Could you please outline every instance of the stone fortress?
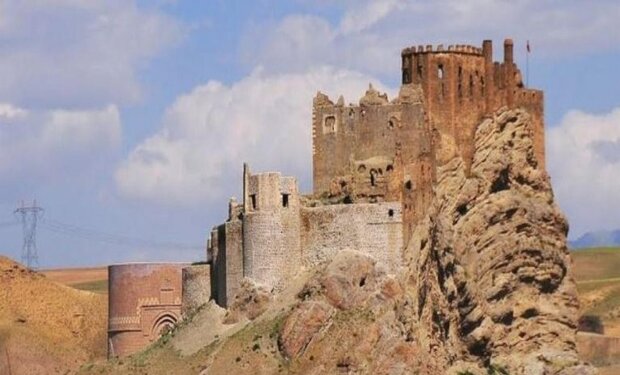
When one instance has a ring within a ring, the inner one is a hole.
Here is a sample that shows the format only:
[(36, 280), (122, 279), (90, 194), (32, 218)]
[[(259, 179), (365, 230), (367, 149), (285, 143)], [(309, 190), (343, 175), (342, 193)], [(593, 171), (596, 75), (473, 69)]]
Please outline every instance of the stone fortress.
[[(313, 153), (313, 193), (301, 195), (295, 179), (273, 172), (253, 174), (246, 164), (243, 169), (243, 196), (241, 202), (230, 199), (228, 220), (212, 229), (208, 242), (206, 263), (183, 268), (177, 275), (174, 292), (183, 299), (169, 320), (179, 321), (178, 310), (189, 311), (211, 300), (223, 307), (231, 306), (244, 280), (273, 292), (279, 291), (299, 272), (325, 262), (344, 249), (354, 249), (371, 256), (381, 263), (389, 274), (402, 265), (402, 253), (417, 223), (424, 218), (432, 199), (437, 168), (457, 153), (470, 166), (474, 150), (474, 134), (481, 121), (502, 107), (523, 108), (530, 114), (534, 128), (532, 136), (537, 161), (544, 162), (543, 92), (524, 87), (520, 72), (513, 59), (513, 41), (507, 38), (503, 46), (503, 62), (494, 62), (492, 42), (486, 39), (480, 47), (461, 45), (434, 48), (430, 45), (405, 48), (402, 52), (402, 84), (398, 96), (392, 100), (370, 87), (357, 105), (346, 105), (342, 96), (335, 102), (319, 91), (313, 101), (312, 131)], [(139, 288), (125, 296), (127, 288), (114, 293), (111, 279), (109, 338), (118, 337), (116, 302), (128, 299), (138, 309), (139, 299), (153, 297), (148, 289), (138, 299)], [(141, 345), (156, 338), (157, 322), (147, 317), (148, 323), (135, 322), (136, 327), (143, 327)], [(137, 346), (120, 341), (112, 355), (124, 355), (135, 351)], [(153, 280), (164, 280), (154, 271)]]

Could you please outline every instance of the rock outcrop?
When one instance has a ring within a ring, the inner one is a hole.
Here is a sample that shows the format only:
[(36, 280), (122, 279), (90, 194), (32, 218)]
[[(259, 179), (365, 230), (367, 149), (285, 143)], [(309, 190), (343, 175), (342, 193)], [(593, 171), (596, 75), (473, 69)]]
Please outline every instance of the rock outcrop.
[(434, 201), (427, 219), (417, 229), (407, 251), (410, 262), (409, 276), (406, 282), (407, 298), (403, 315), (407, 320), (409, 329), (423, 352), (429, 353), (438, 366), (456, 373), (469, 366), (471, 372), (485, 368), (503, 369), (509, 374), (561, 374), (588, 373), (589, 367), (583, 366), (577, 357), (575, 339), (578, 305), (575, 284), (571, 277), (569, 255), (566, 244), (567, 221), (554, 201), (549, 177), (536, 160), (533, 149), (529, 115), (523, 110), (501, 110), (481, 123), (476, 132), (475, 152), (471, 169), (467, 172), (460, 158), (452, 158), (439, 168)]

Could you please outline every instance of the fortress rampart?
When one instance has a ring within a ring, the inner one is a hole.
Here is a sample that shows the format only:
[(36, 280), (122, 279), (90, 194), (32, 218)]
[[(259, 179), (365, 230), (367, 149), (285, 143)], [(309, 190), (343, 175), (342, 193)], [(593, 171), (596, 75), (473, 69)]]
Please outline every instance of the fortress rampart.
[(195, 311), (211, 299), (211, 265), (207, 264), (196, 264), (182, 268), (182, 314), (184, 318)]
[[(270, 172), (253, 175), (245, 165), (244, 170), (244, 202), (239, 204), (231, 200), (230, 215), (227, 222), (215, 228), (211, 233), (210, 246), (208, 250), (212, 255), (214, 268), (212, 282), (217, 283), (213, 297), (221, 306), (229, 306), (243, 278), (247, 278), (269, 290), (279, 290), (303, 267), (313, 267), (333, 257), (336, 253), (345, 249), (354, 249), (368, 254), (383, 262), (391, 270), (400, 265), (400, 255), (403, 245), (402, 212), (400, 202), (356, 204), (324, 204), (319, 201), (300, 197), (295, 178), (282, 176), (278, 173)], [(232, 226), (239, 229), (227, 232), (220, 229)], [(233, 273), (242, 277), (226, 277), (220, 275), (229, 274)], [(231, 251), (227, 245), (231, 243), (235, 244)], [(229, 257), (229, 250), (234, 254)], [(242, 255), (240, 262), (238, 254)]]

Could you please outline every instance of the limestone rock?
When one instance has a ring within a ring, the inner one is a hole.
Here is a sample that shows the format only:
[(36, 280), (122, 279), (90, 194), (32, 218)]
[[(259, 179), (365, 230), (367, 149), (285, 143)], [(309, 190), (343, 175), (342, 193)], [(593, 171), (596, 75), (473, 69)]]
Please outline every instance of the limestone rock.
[(419, 85), (403, 84), (400, 89), (398, 96), (395, 100), (395, 103), (420, 103), (423, 97), (423, 93), (422, 89)]

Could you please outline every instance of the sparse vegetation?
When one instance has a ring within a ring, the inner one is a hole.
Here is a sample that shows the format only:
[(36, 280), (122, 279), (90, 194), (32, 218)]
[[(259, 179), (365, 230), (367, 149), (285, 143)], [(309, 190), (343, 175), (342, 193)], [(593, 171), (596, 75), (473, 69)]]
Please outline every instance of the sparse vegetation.
[(70, 286), (76, 289), (88, 291), (101, 294), (108, 294), (108, 283), (107, 279), (105, 280), (100, 280), (71, 284)]

